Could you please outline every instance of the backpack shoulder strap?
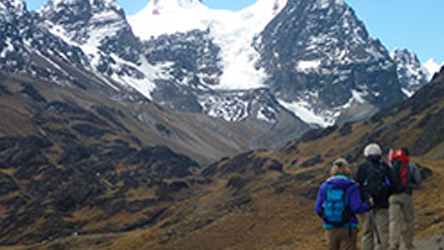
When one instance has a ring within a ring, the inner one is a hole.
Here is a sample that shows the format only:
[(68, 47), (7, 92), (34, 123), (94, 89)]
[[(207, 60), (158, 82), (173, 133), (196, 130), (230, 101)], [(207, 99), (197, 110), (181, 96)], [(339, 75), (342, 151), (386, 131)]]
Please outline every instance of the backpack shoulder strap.
[(349, 188), (355, 184), (357, 184), (355, 182), (351, 182), (349, 183), (342, 188), (344, 192), (345, 197), (346, 196), (348, 192)]

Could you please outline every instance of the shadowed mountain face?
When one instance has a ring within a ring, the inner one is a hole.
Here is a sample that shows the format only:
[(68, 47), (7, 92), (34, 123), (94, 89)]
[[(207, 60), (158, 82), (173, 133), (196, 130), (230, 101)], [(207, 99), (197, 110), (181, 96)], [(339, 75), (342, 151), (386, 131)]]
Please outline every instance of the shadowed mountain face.
[[(9, 119), (2, 119), (0, 137), (0, 177), (1, 195), (0, 199), (1, 223), (0, 240), (2, 245), (21, 243), (34, 243), (72, 234), (85, 227), (91, 232), (109, 232), (126, 230), (151, 223), (161, 213), (163, 208), (174, 201), (190, 196), (189, 187), (197, 178), (189, 178), (195, 170), (199, 168), (199, 164), (188, 157), (176, 153), (164, 146), (149, 146), (146, 139), (131, 123), (131, 114), (125, 112), (125, 107), (105, 105), (97, 100), (91, 104), (78, 103), (91, 101), (85, 92), (67, 92), (66, 88), (46, 88), (48, 84), (36, 82), (29, 84), (27, 79), (14, 78), (2, 74), (0, 81), (1, 91), (0, 95), (1, 115)], [(178, 131), (170, 130), (159, 122), (154, 131), (146, 131), (155, 143), (155, 136), (169, 136)], [(117, 218), (126, 213), (136, 214), (140, 216), (137, 220), (121, 222)], [(85, 94), (82, 98), (72, 99), (76, 94)], [(116, 219), (115, 223), (103, 222)], [(184, 191), (182, 195), (175, 197), (180, 191)]]
[[(64, 87), (30, 78), (0, 73), (0, 114), (4, 119), (0, 119), (0, 245), (36, 243), (78, 233), (120, 232), (153, 225), (165, 209), (178, 201), (194, 197), (195, 186), (207, 180), (195, 174), (203, 164), (247, 149), (253, 134), (259, 131), (248, 129), (200, 115), (173, 113), (168, 112), (148, 103), (138, 105), (137, 112), (126, 102), (119, 103), (105, 98), (100, 91), (86, 91), (73, 87)], [(200, 164), (187, 156), (175, 152), (183, 152), (199, 160)], [(125, 215), (137, 216), (127, 221)]]
[(334, 113), (349, 108), (350, 101), (360, 95), (361, 100), (354, 100), (361, 103), (367, 102), (378, 107), (384, 107), (404, 99), (396, 74), (396, 65), (391, 59), (385, 47), (378, 41), (370, 37), (364, 25), (356, 16), (353, 10), (342, 1), (331, 0), (319, 1), (290, 0), (286, 6), (275, 19), (270, 22), (257, 40), (256, 46), (261, 55), (258, 65), (265, 68), (269, 75), (268, 81), (273, 91), (278, 97), (290, 102), (294, 100), (303, 100), (311, 104), (311, 108), (318, 114), (328, 117), (328, 112)]

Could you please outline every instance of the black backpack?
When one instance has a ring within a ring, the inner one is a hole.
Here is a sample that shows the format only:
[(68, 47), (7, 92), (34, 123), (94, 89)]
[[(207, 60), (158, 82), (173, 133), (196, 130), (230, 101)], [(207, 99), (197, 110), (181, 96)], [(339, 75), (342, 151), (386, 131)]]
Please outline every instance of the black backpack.
[(382, 162), (379, 164), (372, 162), (367, 166), (366, 170), (366, 177), (364, 181), (364, 191), (372, 197), (376, 199), (383, 199), (387, 198), (390, 194), (390, 187), (392, 184), (388, 175), (389, 167)]

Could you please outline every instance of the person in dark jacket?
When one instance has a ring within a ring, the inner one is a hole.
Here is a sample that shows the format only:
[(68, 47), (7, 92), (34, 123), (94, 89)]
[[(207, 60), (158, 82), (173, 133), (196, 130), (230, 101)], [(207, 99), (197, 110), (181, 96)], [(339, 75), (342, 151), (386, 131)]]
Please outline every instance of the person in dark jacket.
[[(363, 198), (371, 196), (374, 200), (374, 206), (372, 211), (362, 215), (363, 232), (362, 245), (362, 250), (372, 250), (377, 249), (377, 245), (381, 244), (383, 250), (388, 250), (389, 244), (389, 198), (393, 191), (393, 174), (391, 168), (383, 161), (381, 148), (377, 143), (373, 143), (366, 146), (364, 150), (365, 162), (359, 165), (358, 170), (355, 177), (355, 181), (359, 184), (361, 191), (361, 197)], [(378, 230), (380, 242), (377, 242), (378, 238), (374, 229), (374, 225)]]
[[(341, 158), (334, 161), (330, 173), (331, 177), (324, 182), (321, 186), (318, 194), (315, 209), (316, 213), (324, 220), (323, 224), (326, 231), (328, 242), (328, 250), (335, 250), (341, 249), (350, 250), (355, 250), (357, 245), (358, 221), (355, 214), (363, 213), (369, 210), (373, 204), (373, 200), (371, 197), (368, 201), (362, 202), (358, 186), (349, 176), (351, 175), (351, 171), (349, 167), (349, 163), (344, 159)], [(344, 224), (336, 225), (330, 224), (325, 221), (325, 215), (323, 210), (325, 209), (326, 199), (329, 188), (337, 190), (344, 190), (345, 197), (347, 198), (343, 200), (348, 202), (347, 206), (350, 212), (348, 221)]]

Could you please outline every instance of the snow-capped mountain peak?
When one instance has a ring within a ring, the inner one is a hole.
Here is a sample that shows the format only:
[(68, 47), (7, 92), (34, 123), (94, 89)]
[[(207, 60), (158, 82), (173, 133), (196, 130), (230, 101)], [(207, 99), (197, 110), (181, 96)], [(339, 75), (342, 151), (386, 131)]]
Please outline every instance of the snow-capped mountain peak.
[(402, 90), (406, 96), (410, 97), (420, 88), (428, 82), (428, 73), (424, 69), (421, 64), (416, 54), (406, 49), (395, 49), (390, 53), (390, 57), (396, 62), (398, 79), (402, 87)]
[[(126, 20), (125, 15), (122, 9), (115, 0), (50, 0), (47, 4), (42, 7), (38, 12), (44, 19), (49, 21), (52, 30), (71, 41), (82, 44), (89, 43), (96, 43), (104, 38), (103, 36), (110, 36), (125, 26)], [(91, 34), (89, 30), (93, 29), (97, 30), (101, 27), (106, 27), (106, 34), (99, 34), (95, 33), (96, 36), (90, 36)]]
[[(107, 84), (116, 90), (128, 89), (128, 86), (136, 90), (149, 99), (154, 85), (147, 75), (153, 71), (141, 54), (141, 45), (139, 40), (135, 38), (127, 21), (123, 9), (117, 4), (116, 0), (51, 0), (43, 7), (38, 12), (41, 18), (45, 20), (44, 24), (49, 31), (56, 36), (62, 38), (66, 43), (80, 48), (89, 59), (89, 69)], [(109, 82), (110, 78), (115, 82)]]
[(199, 0), (151, 0), (145, 8), (138, 13), (129, 17), (129, 21), (136, 35), (145, 40), (157, 37), (164, 34), (173, 34), (179, 32), (187, 32), (196, 29), (200, 30), (213, 29), (232, 29), (235, 25), (238, 29), (247, 28), (251, 29), (252, 24), (258, 27), (253, 30), (260, 32), (271, 19), (280, 12), (286, 4), (288, 0), (259, 0), (254, 4), (240, 11), (216, 10), (209, 9)]
[(205, 30), (208, 26), (209, 9), (203, 5), (200, 1), (194, 0), (151, 0), (146, 7), (136, 14), (128, 17), (128, 20), (132, 27), (132, 28), (136, 35), (145, 40), (165, 34), (173, 34), (179, 32), (186, 32), (194, 29)]
[(419, 60), (414, 52), (412, 52), (406, 49), (394, 49), (390, 54), (391, 57), (400, 61), (402, 61), (405, 63), (411, 64), (416, 66), (420, 66), (420, 64)]
[(254, 4), (240, 11), (216, 10), (209, 9), (199, 1), (181, 0), (158, 0), (149, 2), (147, 6), (140, 12), (133, 16), (129, 17), (129, 21), (136, 35), (143, 40), (149, 40), (164, 35), (171, 35), (180, 32), (188, 32), (192, 30), (209, 31), (209, 35), (217, 46), (221, 48), (221, 56), (222, 60), (221, 65), (223, 72), (217, 84), (208, 87), (215, 89), (233, 90), (240, 89), (255, 89), (264, 87), (263, 83), (265, 76), (264, 71), (255, 69), (255, 64), (259, 57), (255, 49), (251, 46), (255, 38), (265, 27), (282, 9), (286, 4), (288, 0), (259, 0)]
[(428, 78), (428, 80), (432, 80), (431, 79), (435, 73), (438, 73), (443, 65), (444, 65), (444, 62), (440, 64), (433, 58), (430, 58), (427, 62), (422, 65), (423, 69), (426, 71)]

